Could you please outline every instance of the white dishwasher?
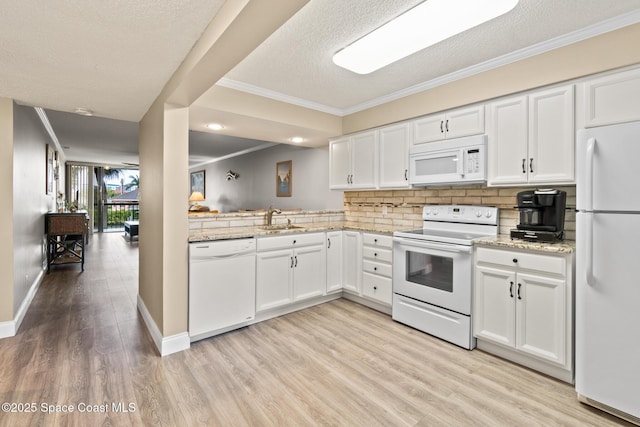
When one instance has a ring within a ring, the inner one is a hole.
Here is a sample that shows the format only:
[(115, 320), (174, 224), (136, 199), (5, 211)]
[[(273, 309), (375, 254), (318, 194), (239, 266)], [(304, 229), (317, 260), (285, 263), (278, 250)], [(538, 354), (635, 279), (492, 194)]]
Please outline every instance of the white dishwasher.
[(256, 245), (256, 238), (189, 243), (189, 335), (192, 342), (244, 326), (255, 317)]

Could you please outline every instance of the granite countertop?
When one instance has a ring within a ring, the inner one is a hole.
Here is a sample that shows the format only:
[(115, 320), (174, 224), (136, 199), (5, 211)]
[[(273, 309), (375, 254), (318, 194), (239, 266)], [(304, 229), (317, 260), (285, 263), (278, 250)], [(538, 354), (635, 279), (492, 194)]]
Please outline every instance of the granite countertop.
[(399, 229), (386, 225), (364, 224), (342, 221), (333, 221), (335, 222), (304, 224), (294, 224), (295, 228), (280, 230), (266, 230), (261, 226), (236, 227), (228, 228), (216, 228), (200, 230), (191, 230), (189, 240), (189, 242), (195, 242), (256, 237), (275, 236), (303, 233), (316, 232), (322, 232), (336, 230), (349, 230), (369, 232), (392, 235), (391, 234)]
[(510, 235), (501, 234), (497, 236), (485, 237), (474, 239), (474, 244), (479, 245), (496, 246), (506, 248), (531, 250), (547, 252), (564, 253), (571, 253), (575, 252), (576, 242), (569, 240), (553, 243), (537, 242), (518, 239), (511, 239)]

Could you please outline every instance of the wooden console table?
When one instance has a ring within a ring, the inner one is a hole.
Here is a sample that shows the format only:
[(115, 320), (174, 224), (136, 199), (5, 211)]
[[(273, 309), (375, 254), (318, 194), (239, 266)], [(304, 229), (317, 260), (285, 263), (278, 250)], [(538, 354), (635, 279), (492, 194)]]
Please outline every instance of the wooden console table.
[(45, 216), (45, 233), (47, 236), (47, 274), (50, 270), (51, 265), (75, 263), (80, 263), (82, 271), (84, 271), (85, 249), (86, 239), (88, 235), (87, 222), (87, 217), (85, 213), (47, 213)]

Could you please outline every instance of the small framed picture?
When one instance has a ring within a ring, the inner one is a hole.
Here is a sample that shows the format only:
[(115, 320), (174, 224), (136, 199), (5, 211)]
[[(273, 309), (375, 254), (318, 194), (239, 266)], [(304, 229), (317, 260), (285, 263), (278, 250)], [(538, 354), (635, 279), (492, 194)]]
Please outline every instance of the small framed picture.
[(53, 148), (48, 144), (46, 144), (45, 167), (46, 167), (45, 172), (46, 179), (45, 194), (52, 194), (54, 191), (54, 158), (55, 156)]
[(292, 161), (290, 160), (288, 161), (278, 162), (276, 166), (276, 193), (277, 197), (291, 197), (292, 191)]
[(191, 190), (190, 194), (197, 190), (202, 194), (204, 198), (206, 198), (205, 187), (205, 170), (201, 171), (193, 172), (190, 174)]

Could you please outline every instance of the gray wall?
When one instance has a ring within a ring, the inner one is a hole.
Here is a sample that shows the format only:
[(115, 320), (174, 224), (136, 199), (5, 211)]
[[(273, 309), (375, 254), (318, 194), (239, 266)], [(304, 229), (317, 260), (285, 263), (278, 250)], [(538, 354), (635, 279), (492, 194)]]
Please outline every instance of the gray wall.
[[(206, 201), (201, 203), (212, 209), (217, 209), (221, 212), (230, 212), (242, 209), (263, 209), (271, 205), (278, 208), (300, 208), (304, 210), (338, 210), (343, 208), (343, 191), (329, 191), (329, 156), (328, 147), (318, 148), (305, 148), (282, 144), (270, 148), (214, 163), (206, 166)], [(276, 162), (292, 160), (292, 197), (276, 197)], [(225, 177), (228, 170), (241, 174), (237, 180), (226, 181)], [(201, 168), (192, 168), (192, 172)]]
[(31, 287), (43, 270), (43, 263), (45, 259), (44, 246), (44, 214), (54, 206), (55, 194), (45, 195), (45, 162), (46, 144), (52, 142), (33, 108), (21, 106), (14, 104), (14, 127), (13, 192), (14, 210), (13, 214), (14, 252), (14, 316), (19, 309)]

